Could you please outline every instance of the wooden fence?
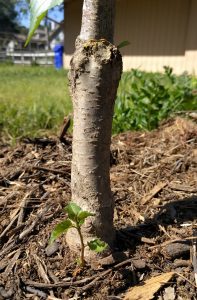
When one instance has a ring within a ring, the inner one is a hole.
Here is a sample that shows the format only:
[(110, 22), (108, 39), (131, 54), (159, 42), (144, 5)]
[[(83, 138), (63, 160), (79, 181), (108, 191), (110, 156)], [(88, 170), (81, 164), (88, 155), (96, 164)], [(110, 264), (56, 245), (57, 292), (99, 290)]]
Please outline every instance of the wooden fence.
[(26, 51), (15, 51), (11, 52), (5, 51), (7, 52), (0, 52), (0, 62), (9, 61), (13, 62), (14, 64), (29, 65), (35, 64), (42, 65), (53, 65), (54, 63), (54, 52), (50, 51), (30, 51), (32, 52)]

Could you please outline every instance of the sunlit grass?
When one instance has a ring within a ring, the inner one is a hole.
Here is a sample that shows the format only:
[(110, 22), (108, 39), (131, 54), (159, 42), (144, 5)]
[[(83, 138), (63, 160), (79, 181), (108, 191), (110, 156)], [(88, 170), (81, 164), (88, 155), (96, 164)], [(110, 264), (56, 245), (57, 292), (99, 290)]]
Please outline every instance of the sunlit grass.
[[(72, 111), (72, 107), (68, 89), (67, 71), (63, 70), (58, 71), (51, 67), (33, 67), (2, 65), (0, 63), (0, 136), (7, 140), (12, 142), (21, 137), (31, 137), (55, 134), (59, 132), (64, 116)], [(115, 108), (113, 127), (113, 134), (128, 130), (150, 130), (156, 128), (161, 120), (167, 118), (177, 111), (182, 110), (197, 110), (197, 98), (196, 94), (197, 84), (197, 78), (184, 74), (180, 77), (172, 74), (170, 68), (166, 68), (165, 74), (153, 73), (147, 73), (137, 70), (133, 70), (123, 74), (119, 87)]]
[(63, 121), (64, 116), (68, 114), (72, 109), (68, 88), (67, 72), (64, 70), (57, 71), (52, 67), (33, 67), (0, 65), (0, 132), (10, 140), (26, 136), (37, 136), (49, 133), (57, 133)]

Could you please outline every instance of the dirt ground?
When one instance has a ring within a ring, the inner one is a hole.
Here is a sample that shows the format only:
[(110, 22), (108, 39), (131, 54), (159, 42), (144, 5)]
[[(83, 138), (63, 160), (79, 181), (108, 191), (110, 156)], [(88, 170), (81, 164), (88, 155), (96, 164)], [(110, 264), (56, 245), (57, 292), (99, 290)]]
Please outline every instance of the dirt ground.
[(161, 274), (173, 274), (170, 278), (155, 290), (154, 296), (127, 298), (131, 300), (141, 299), (178, 300), (197, 299), (195, 276), (197, 281), (196, 241), (197, 229), (197, 123), (181, 118), (172, 119), (161, 125), (159, 129), (151, 132), (131, 132), (118, 135), (112, 139), (111, 154), (111, 180), (115, 203), (114, 223), (117, 230), (117, 243), (114, 255), (98, 261), (82, 270), (78, 268), (72, 255), (64, 242), (63, 236), (52, 246), (48, 246), (48, 241), (52, 230), (57, 223), (65, 218), (62, 209), (70, 199), (71, 137), (67, 136), (63, 144), (57, 138), (26, 139), (12, 148), (1, 141), (0, 146), (0, 299), (46, 299), (50, 300), (61, 299), (91, 299), (95, 300), (116, 299), (124, 299), (125, 292), (130, 288), (145, 284), (147, 280)]

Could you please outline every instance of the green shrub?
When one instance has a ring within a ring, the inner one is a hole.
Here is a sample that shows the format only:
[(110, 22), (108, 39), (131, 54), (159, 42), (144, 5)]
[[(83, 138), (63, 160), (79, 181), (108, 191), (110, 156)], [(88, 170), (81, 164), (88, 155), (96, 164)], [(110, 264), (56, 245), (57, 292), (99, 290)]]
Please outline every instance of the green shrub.
[(197, 100), (193, 93), (193, 89), (197, 87), (197, 81), (187, 74), (185, 73), (179, 76), (173, 74), (172, 69), (168, 67), (164, 67), (164, 73), (148, 73), (137, 70), (132, 70), (128, 73), (124, 73), (121, 80), (116, 101), (114, 118), (113, 123), (113, 133), (117, 133), (129, 130), (150, 130), (156, 128), (160, 121), (170, 116), (174, 112), (178, 110), (186, 110), (197, 109)]

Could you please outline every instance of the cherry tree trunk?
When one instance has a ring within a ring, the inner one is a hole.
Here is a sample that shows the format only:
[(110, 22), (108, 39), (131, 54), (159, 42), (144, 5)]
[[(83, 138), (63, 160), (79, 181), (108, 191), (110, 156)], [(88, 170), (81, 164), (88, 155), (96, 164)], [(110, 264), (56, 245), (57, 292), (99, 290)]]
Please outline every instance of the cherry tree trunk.
[[(76, 203), (83, 209), (95, 213), (94, 217), (88, 218), (83, 227), (83, 234), (86, 242), (97, 237), (109, 244), (109, 247), (113, 247), (115, 236), (115, 231), (113, 225), (113, 217), (114, 205), (110, 185), (110, 149), (112, 122), (115, 98), (122, 70), (122, 60), (121, 55), (116, 46), (113, 45), (114, 18), (114, 0), (84, 0), (81, 32), (76, 41), (76, 50), (71, 61), (71, 68), (69, 76), (74, 112), (72, 168), (71, 180), (72, 196), (72, 201)], [(69, 230), (66, 237), (69, 247), (73, 250), (78, 251), (80, 244), (75, 230)], [(90, 259), (90, 254), (87, 250), (86, 255), (86, 259)]]

